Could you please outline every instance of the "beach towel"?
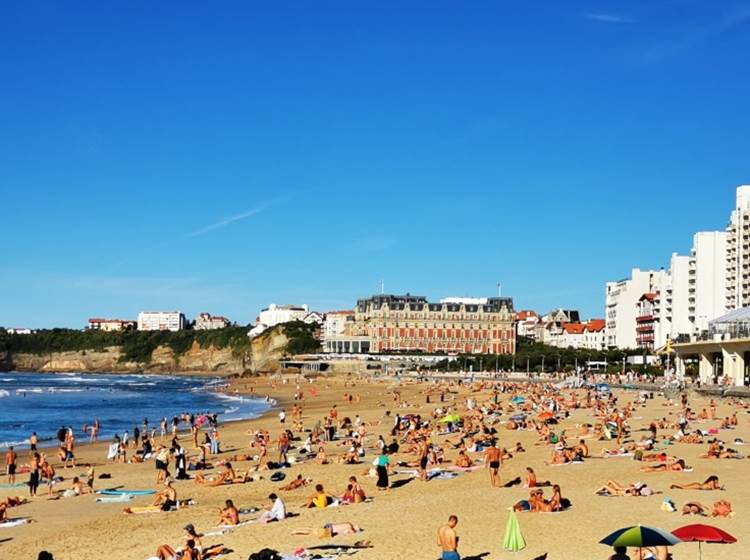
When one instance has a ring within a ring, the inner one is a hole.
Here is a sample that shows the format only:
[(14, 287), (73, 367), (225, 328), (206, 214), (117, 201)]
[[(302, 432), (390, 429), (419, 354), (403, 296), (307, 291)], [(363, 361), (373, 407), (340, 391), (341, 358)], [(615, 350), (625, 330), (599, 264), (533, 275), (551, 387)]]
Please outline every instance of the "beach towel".
[(460, 475), (456, 472), (445, 471), (438, 469), (434, 469), (427, 472), (428, 480), (437, 479), (452, 479), (457, 477)]
[(119, 448), (119, 444), (117, 443), (113, 443), (109, 445), (107, 456), (107, 460), (111, 460), (118, 456)]
[(574, 465), (584, 464), (584, 462), (582, 461), (572, 461), (565, 463), (551, 464), (548, 466), (557, 467), (561, 467), (565, 466)]
[(134, 507), (127, 508), (123, 513), (132, 514), (140, 514), (159, 513), (163, 512), (160, 506), (138, 506)]
[(221, 525), (220, 524), (219, 529), (226, 531), (230, 531), (237, 528), (255, 523), (258, 520), (247, 520), (242, 522), (241, 522), (236, 525)]
[(18, 483), (8, 484), (9, 483), (0, 484), (0, 489), (6, 489), (23, 487), (29, 485), (25, 482), (16, 482)]
[(127, 494), (135, 496), (152, 495), (157, 492), (154, 490), (138, 490), (116, 489), (105, 489), (97, 492), (98, 494), (105, 495), (118, 495)]
[(0, 523), (0, 528), (10, 528), (19, 526), (30, 522), (30, 519), (20, 518), (18, 519), (10, 519), (4, 522)]
[(105, 496), (97, 497), (95, 501), (101, 503), (123, 503), (131, 500), (135, 497), (131, 494), (124, 494), (117, 496)]
[(460, 467), (455, 465), (451, 465), (447, 467), (447, 468), (451, 470), (465, 472), (472, 472), (474, 471), (483, 469), (485, 467), (482, 465), (475, 465), (471, 467)]
[(605, 453), (604, 458), (608, 458), (627, 457), (633, 457), (634, 454), (631, 452), (627, 452), (629, 453), (610, 454), (606, 454)]

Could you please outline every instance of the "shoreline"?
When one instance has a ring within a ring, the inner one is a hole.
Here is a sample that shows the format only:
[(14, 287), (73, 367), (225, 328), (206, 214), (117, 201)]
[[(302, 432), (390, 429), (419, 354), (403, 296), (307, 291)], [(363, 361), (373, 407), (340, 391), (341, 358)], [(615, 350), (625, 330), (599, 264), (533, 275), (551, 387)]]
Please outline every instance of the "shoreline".
[[(247, 422), (259, 419), (279, 408), (281, 404), (278, 398), (269, 395), (270, 401), (266, 401), (265, 396), (254, 394), (238, 392), (232, 392), (231, 378), (225, 378), (213, 375), (200, 375), (182, 374), (173, 377), (215, 378), (221, 380), (223, 390), (218, 390), (209, 385), (204, 385), (203, 389), (205, 393), (230, 397), (226, 403), (226, 407), (231, 407), (231, 397), (252, 398), (265, 407), (260, 412), (251, 416), (226, 420), (221, 420), (222, 415), (233, 413), (217, 412), (220, 425), (227, 425), (239, 422)], [(103, 436), (92, 442), (88, 437), (76, 438), (76, 449), (89, 448), (98, 445), (109, 446), (114, 435), (107, 437)], [(60, 372), (56, 373), (48, 372), (16, 371), (12, 372), (2, 372), (11, 375), (15, 373), (27, 374), (34, 373), (65, 376), (70, 374), (81, 375), (129, 375), (115, 372)], [(17, 452), (30, 452), (29, 436), (22, 441), (10, 441), (0, 442), (0, 452), (4, 452), (11, 446), (15, 447)], [(39, 438), (37, 447), (40, 451), (54, 449), (58, 446), (54, 433), (55, 426), (53, 430), (53, 435), (48, 438)], [(178, 431), (178, 436), (182, 437), (191, 430), (180, 427)], [(164, 376), (168, 374), (158, 374), (144, 373), (139, 375), (144, 377), (155, 376)]]

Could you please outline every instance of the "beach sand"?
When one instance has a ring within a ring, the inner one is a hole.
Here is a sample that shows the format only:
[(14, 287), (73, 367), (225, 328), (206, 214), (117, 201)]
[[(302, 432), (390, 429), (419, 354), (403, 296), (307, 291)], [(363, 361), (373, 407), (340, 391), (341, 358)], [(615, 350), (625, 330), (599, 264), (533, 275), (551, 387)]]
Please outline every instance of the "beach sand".
[[(689, 523), (715, 524), (740, 539), (738, 544), (704, 546), (704, 558), (743, 559), (748, 557), (744, 542), (750, 535), (750, 487), (747, 483), (748, 460), (712, 460), (699, 458), (708, 445), (675, 444), (667, 452), (683, 457), (695, 469), (689, 473), (639, 473), (640, 463), (629, 458), (596, 458), (602, 447), (615, 447), (614, 442), (588, 441), (593, 457), (581, 464), (547, 467), (552, 448), (536, 445), (536, 432), (500, 430), (500, 445), (508, 448), (520, 441), (527, 451), (504, 463), (501, 473), (504, 481), (524, 476), (526, 466), (532, 466), (540, 479), (558, 483), (574, 505), (569, 511), (552, 514), (519, 513), (518, 518), (528, 548), (515, 556), (501, 549), (508, 507), (529, 495), (525, 488), (491, 489), (486, 469), (462, 474), (453, 480), (411, 481), (386, 493), (376, 492), (375, 479), (362, 475), (374, 457), (371, 452), (362, 465), (304, 463), (285, 470), (286, 482), (270, 482), (268, 470), (260, 473), (266, 480), (210, 489), (185, 480), (175, 482), (180, 499), (192, 498), (198, 504), (169, 514), (123, 515), (123, 504), (96, 504), (92, 495), (49, 501), (43, 493), (27, 505), (9, 510), (9, 517), (29, 517), (35, 522), (15, 528), (0, 528), (0, 559), (35, 559), (40, 549), (52, 552), (56, 560), (73, 560), (101, 558), (139, 560), (153, 556), (159, 544), (181, 545), (184, 525), (192, 522), (200, 533), (214, 530), (218, 509), (228, 497), (240, 508), (265, 505), (267, 495), (300, 473), (324, 484), (330, 493), (341, 494), (350, 475), (356, 475), (373, 502), (314, 511), (301, 507), (313, 491), (312, 486), (281, 494), (290, 511), (300, 514), (281, 523), (244, 525), (222, 536), (205, 538), (204, 544), (222, 544), (234, 550), (226, 559), (244, 559), (265, 546), (287, 554), (298, 548), (329, 544), (348, 545), (363, 539), (371, 541), (374, 548), (357, 551), (354, 559), (434, 559), (440, 556), (436, 543), (436, 530), (452, 514), (458, 515), (461, 557), (533, 559), (548, 552), (548, 559), (607, 558), (612, 550), (597, 542), (617, 528), (639, 523), (671, 530)], [(397, 410), (389, 391), (394, 381), (356, 381), (356, 387), (344, 387), (344, 378), (316, 380), (317, 397), (310, 397), (310, 386), (305, 382), (304, 424), (309, 429), (337, 403), (340, 417), (358, 415), (371, 425), (370, 442), (390, 432), (392, 421), (384, 416), (385, 411), (428, 414), (437, 404), (425, 405), (424, 385), (406, 381), (399, 386), (403, 400), (415, 406)], [(595, 496), (592, 491), (610, 478), (624, 484), (641, 480), (673, 499), (678, 506), (693, 500), (709, 505), (721, 498), (731, 500), (737, 515), (727, 519), (708, 519), (660, 511), (663, 494), (640, 498)], [(97, 463), (97, 474), (110, 473), (112, 480), (96, 480), (97, 487), (155, 488), (154, 462), (138, 465), (105, 464), (105, 443), (78, 447), (78, 461)], [(224, 455), (248, 451), (248, 429), (267, 428), (274, 440), (279, 437), (278, 407), (258, 419), (227, 424), (220, 430)], [(348, 520), (365, 528), (362, 534), (320, 540), (315, 536), (291, 536), (292, 529), (319, 526)], [(291, 425), (290, 409), (295, 383), (272, 387), (267, 379), (238, 382), (237, 389), (245, 393), (252, 384), (257, 395), (271, 395), (284, 404)], [(657, 397), (635, 413), (632, 429), (645, 428), (653, 417), (674, 419), (679, 408), (665, 406), (665, 399)], [(700, 481), (716, 473), (728, 490), (712, 492), (669, 490), (669, 483)], [(741, 408), (739, 429), (720, 433), (727, 443), (738, 437), (750, 442), (749, 415)], [(589, 409), (575, 411), (562, 425), (570, 430), (569, 441), (574, 441), (572, 428), (576, 423), (592, 421)], [(697, 544), (687, 542), (672, 549), (676, 558), (698, 558)], [(86, 472), (86, 468), (66, 469), (55, 467), (67, 480), (60, 486), (67, 489), (71, 477)], [(709, 399), (694, 395), (690, 398), (693, 409), (707, 408)], [(361, 395), (362, 402), (350, 405), (343, 400), (345, 391)], [(26, 495), (25, 488), (0, 490), (0, 499), (9, 495)], [(326, 445), (329, 456), (341, 455), (345, 449), (334, 443)], [(456, 402), (463, 402), (473, 391), (456, 387)], [(735, 408), (719, 402), (719, 418), (730, 414)], [(148, 505), (152, 497), (137, 497), (127, 505)], [(618, 392), (623, 403), (636, 398), (636, 392)], [(718, 427), (718, 421), (709, 421), (692, 427)], [(233, 463), (236, 470), (244, 470), (255, 463)], [(473, 394), (475, 401), (490, 397), (487, 391)], [(184, 434), (183, 445), (193, 454), (191, 440)], [(276, 457), (276, 445), (268, 448), (271, 459)], [(447, 450), (448, 459), (455, 459), (457, 451)], [(391, 476), (391, 481), (406, 480), (407, 476)], [(395, 459), (414, 460), (413, 456), (398, 455)]]

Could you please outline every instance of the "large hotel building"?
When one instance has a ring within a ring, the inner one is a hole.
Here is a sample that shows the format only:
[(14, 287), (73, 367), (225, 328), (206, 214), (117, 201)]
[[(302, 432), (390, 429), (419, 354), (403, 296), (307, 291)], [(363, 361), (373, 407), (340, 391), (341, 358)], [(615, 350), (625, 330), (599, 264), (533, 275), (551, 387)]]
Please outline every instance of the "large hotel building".
[[(426, 297), (408, 295), (378, 295), (365, 299), (358, 300), (354, 318), (344, 335), (326, 345), (326, 351), (366, 351), (373, 353), (406, 352), (496, 354), (514, 354), (516, 346), (513, 302), (511, 298), (446, 298), (437, 303), (429, 303)], [(336, 344), (356, 341), (366, 342), (367, 351), (361, 344), (355, 346)]]

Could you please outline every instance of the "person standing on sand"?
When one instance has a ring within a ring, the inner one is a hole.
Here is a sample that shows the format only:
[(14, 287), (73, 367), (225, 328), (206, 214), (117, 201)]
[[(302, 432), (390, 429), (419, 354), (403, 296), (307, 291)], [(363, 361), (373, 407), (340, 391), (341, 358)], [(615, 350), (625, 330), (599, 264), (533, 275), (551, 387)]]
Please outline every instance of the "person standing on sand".
[(495, 441), (492, 446), (486, 449), (484, 453), (485, 456), (484, 461), (486, 466), (489, 470), (491, 487), (501, 487), (501, 478), (499, 474), (499, 470), (502, 462), (501, 451), (497, 446), (497, 442)]
[(418, 451), (419, 453), (419, 479), (423, 481), (428, 481), (428, 477), (426, 468), (428, 461), (428, 451), (429, 453), (428, 442), (424, 436), (419, 443)]
[(447, 524), (439, 528), (437, 536), (437, 545), (442, 549), (442, 560), (460, 560), (460, 556), (457, 550), (458, 542), (459, 539), (454, 528), (457, 526), (458, 520), (457, 516), (451, 515), (448, 520)]
[(28, 484), (29, 488), (30, 496), (36, 496), (40, 480), (40, 470), (41, 458), (38, 452), (34, 452), (31, 457), (31, 460), (29, 464), (29, 480)]
[(5, 456), (6, 472), (8, 479), (8, 484), (12, 485), (16, 483), (17, 454), (14, 450), (14, 446), (10, 446)]

